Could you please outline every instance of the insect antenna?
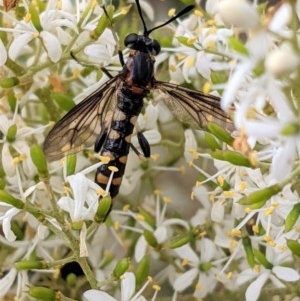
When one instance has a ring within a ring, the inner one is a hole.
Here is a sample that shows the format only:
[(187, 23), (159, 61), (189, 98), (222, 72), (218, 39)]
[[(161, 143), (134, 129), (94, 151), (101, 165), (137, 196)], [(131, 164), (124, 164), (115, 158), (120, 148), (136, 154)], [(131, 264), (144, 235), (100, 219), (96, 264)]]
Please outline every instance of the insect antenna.
[(144, 36), (149, 36), (149, 34), (153, 31), (166, 25), (172, 22), (181, 16), (189, 12), (190, 11), (194, 8), (194, 5), (190, 5), (186, 7), (176, 15), (171, 18), (164, 23), (157, 26), (149, 30), (147, 30), (146, 24), (144, 19), (139, 1), (140, 0), (136, 0), (137, 7), (139, 15), (143, 24), (144, 30)]
[[(145, 34), (143, 35), (147, 36), (153, 31), (166, 25), (172, 22), (178, 18), (192, 10), (194, 7), (194, 5), (189, 5), (182, 10), (176, 15), (172, 17), (172, 18), (168, 20), (164, 23), (157, 26), (149, 30), (145, 30), (147, 31), (143, 33)], [(144, 21), (143, 22), (144, 24)]]
[(144, 36), (147, 36), (148, 34), (148, 33), (145, 21), (143, 17), (142, 11), (141, 8), (139, 1), (140, 0), (136, 0), (136, 3), (139, 15), (143, 24), (144, 30)]

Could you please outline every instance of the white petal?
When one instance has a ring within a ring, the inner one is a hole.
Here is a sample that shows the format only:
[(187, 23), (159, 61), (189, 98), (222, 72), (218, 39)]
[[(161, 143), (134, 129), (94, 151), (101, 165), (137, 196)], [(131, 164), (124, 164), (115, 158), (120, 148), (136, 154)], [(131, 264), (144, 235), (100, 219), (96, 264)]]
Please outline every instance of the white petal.
[(178, 256), (182, 259), (187, 259), (187, 260), (195, 265), (198, 265), (199, 263), (199, 257), (189, 245), (185, 245), (180, 247), (174, 250)]
[(255, 281), (250, 284), (246, 291), (245, 298), (246, 296), (246, 301), (256, 301), (258, 298), (260, 294), (261, 290), (263, 286), (267, 280), (269, 276), (269, 274), (270, 273), (266, 272), (262, 274), (255, 280)]
[(15, 241), (16, 237), (14, 233), (11, 229), (11, 220), (20, 210), (16, 208), (11, 208), (6, 212), (4, 216), (0, 217), (4, 219), (3, 220), (2, 224), (3, 230), (5, 236), (8, 241)]
[(247, 134), (247, 135), (252, 136), (258, 139), (269, 138), (275, 137), (279, 135), (282, 128), (281, 124), (277, 121), (268, 119), (264, 119), (260, 121), (245, 121), (244, 124), (244, 128)]
[(134, 274), (130, 272), (127, 272), (123, 275), (124, 277), (121, 282), (121, 300), (124, 301), (129, 301), (131, 297), (134, 293), (135, 289), (135, 278)]
[(156, 130), (148, 130), (144, 132), (143, 133), (145, 137), (148, 141), (151, 144), (155, 144), (160, 142), (161, 140), (161, 134)]
[(65, 211), (69, 212), (71, 216), (72, 214), (73, 216), (74, 210), (74, 202), (71, 198), (67, 197), (62, 197), (57, 203), (59, 207)]
[(270, 173), (272, 177), (278, 180), (281, 180), (285, 178), (291, 171), (294, 164), (295, 157), (296, 153), (295, 141), (293, 138), (289, 138), (287, 142), (286, 142), (284, 146), (279, 148), (276, 153), (273, 157), (272, 162)]
[(245, 270), (244, 270), (238, 275), (237, 280), (236, 282), (238, 286), (241, 285), (242, 285), (252, 279), (256, 277), (257, 277), (258, 274), (252, 269), (247, 269)]
[(236, 98), (237, 91), (240, 86), (244, 80), (246, 75), (253, 67), (251, 62), (244, 62), (246, 63), (241, 63), (234, 73), (231, 77), (223, 94), (221, 101), (221, 108), (225, 111), (227, 111), (230, 107), (232, 103)]
[(1, 39), (0, 40), (0, 67), (4, 65), (7, 59), (7, 53), (4, 45)]
[(198, 274), (198, 269), (196, 268), (194, 268), (181, 275), (174, 281), (173, 286), (174, 290), (178, 291), (179, 292), (183, 291), (191, 285)]
[(62, 53), (62, 49), (59, 41), (56, 36), (55, 36), (49, 32), (45, 31), (42, 31), (40, 34), (41, 38), (43, 39), (43, 43), (48, 53), (50, 59), (55, 63), (60, 59)]
[(164, 242), (166, 241), (168, 237), (168, 233), (167, 228), (163, 226), (159, 226), (154, 232), (154, 236), (156, 237), (157, 241), (159, 244)]
[(15, 39), (12, 43), (9, 49), (9, 53), (8, 51), (9, 57), (13, 60), (15, 60), (18, 56), (20, 53), (31, 40), (33, 40), (34, 36), (33, 33), (25, 33), (23, 34), (22, 34), (16, 38)]
[(290, 21), (292, 16), (292, 9), (289, 3), (283, 3), (273, 16), (273, 17), (269, 24), (269, 29), (274, 32), (279, 33), (280, 30), (284, 30)]
[(211, 212), (211, 217), (212, 221), (217, 222), (222, 222), (222, 221), (224, 218), (225, 209), (223, 201), (224, 200), (220, 200), (215, 202), (214, 201)]
[(88, 182), (85, 177), (82, 173), (78, 173), (76, 174), (68, 177), (67, 180), (68, 180), (73, 191), (75, 207), (74, 208), (74, 214), (73, 219), (77, 220), (81, 218), (83, 215), (84, 206), (88, 190)]
[(86, 301), (93, 301), (97, 300), (110, 301), (117, 301), (116, 299), (110, 296), (110, 295), (103, 291), (99, 291), (94, 289), (86, 291), (83, 295), (83, 300)]
[(2, 162), (3, 168), (7, 176), (12, 177), (16, 175), (16, 167), (14, 163), (13, 162), (13, 158), (9, 150), (9, 145), (8, 143), (4, 143), (2, 151)]
[(7, 293), (11, 287), (13, 283), (15, 280), (17, 274), (17, 270), (15, 269), (11, 269), (4, 277), (0, 279), (0, 297), (4, 297)]
[(299, 273), (295, 270), (291, 268), (278, 266), (275, 266), (272, 270), (272, 271), (279, 279), (290, 282), (297, 281), (300, 279), (300, 277)]
[(137, 242), (135, 246), (135, 252), (134, 257), (137, 262), (139, 262), (143, 257), (146, 254), (147, 244), (145, 239), (144, 236), (140, 236), (140, 237)]
[(214, 242), (207, 238), (203, 238), (200, 242), (201, 242), (200, 250), (201, 258), (201, 262), (211, 262), (214, 257), (216, 253), (216, 246)]
[(87, 229), (86, 225), (87, 224), (83, 223), (83, 226), (80, 232), (80, 257), (88, 257), (88, 252), (86, 243)]

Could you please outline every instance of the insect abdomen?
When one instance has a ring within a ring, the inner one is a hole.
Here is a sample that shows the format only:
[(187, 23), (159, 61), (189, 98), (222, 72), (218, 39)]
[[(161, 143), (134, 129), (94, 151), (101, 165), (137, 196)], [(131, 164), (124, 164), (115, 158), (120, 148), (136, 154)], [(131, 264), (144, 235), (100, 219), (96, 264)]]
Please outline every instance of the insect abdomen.
[(109, 163), (99, 166), (96, 173), (95, 181), (99, 186), (105, 190), (112, 172), (109, 167), (111, 166), (118, 168), (114, 173), (111, 185), (109, 189), (110, 195), (113, 199), (118, 194), (127, 161), (127, 157), (130, 149), (131, 137), (138, 116), (143, 106), (143, 99), (144, 95), (132, 95), (128, 96), (126, 92), (118, 94), (118, 99), (117, 106), (114, 112), (111, 125), (101, 151), (100, 155), (109, 157), (110, 159)]

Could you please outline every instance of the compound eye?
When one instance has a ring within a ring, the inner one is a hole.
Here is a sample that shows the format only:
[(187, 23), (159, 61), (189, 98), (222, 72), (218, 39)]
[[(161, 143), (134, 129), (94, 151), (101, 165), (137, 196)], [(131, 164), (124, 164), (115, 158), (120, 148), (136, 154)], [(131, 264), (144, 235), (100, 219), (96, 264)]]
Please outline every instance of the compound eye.
[(161, 47), (158, 41), (157, 40), (153, 40), (152, 43), (152, 51), (153, 53), (151, 54), (155, 55), (159, 54), (159, 53), (161, 49)]
[(135, 44), (138, 40), (138, 35), (134, 33), (128, 35), (127, 36), (124, 41), (125, 48), (126, 47), (132, 49)]

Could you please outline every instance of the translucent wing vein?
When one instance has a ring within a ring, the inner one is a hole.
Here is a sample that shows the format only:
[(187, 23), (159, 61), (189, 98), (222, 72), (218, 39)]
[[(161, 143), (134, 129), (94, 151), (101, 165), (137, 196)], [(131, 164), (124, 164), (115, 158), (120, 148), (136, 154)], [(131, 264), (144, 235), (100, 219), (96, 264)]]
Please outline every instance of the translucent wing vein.
[(108, 110), (115, 105), (116, 97), (117, 82), (118, 76), (111, 79), (67, 113), (54, 127), (49, 133), (45, 140), (43, 148), (48, 160), (53, 161), (62, 158), (66, 152), (73, 153), (80, 151), (83, 147), (87, 147), (95, 143), (97, 137), (100, 133), (102, 128), (109, 122), (106, 118), (111, 118), (112, 114), (107, 114)]
[(213, 119), (218, 119), (216, 120), (222, 123), (225, 123), (229, 121), (228, 117), (225, 112), (222, 111), (220, 107), (220, 101), (219, 97), (203, 93), (203, 92), (191, 90), (187, 88), (174, 84), (163, 82), (158, 81), (154, 81), (153, 86), (160, 91), (165, 95), (164, 99), (164, 103), (168, 106), (175, 116), (181, 121), (189, 124), (194, 127), (203, 127), (209, 121)]

